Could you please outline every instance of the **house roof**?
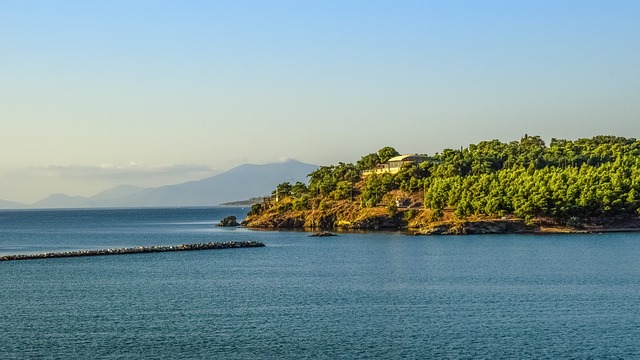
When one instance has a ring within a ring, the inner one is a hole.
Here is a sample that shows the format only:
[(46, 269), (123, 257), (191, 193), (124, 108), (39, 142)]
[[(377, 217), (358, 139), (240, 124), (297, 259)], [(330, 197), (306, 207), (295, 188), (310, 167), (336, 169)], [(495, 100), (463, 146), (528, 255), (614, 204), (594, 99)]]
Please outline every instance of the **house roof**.
[(417, 161), (423, 161), (427, 158), (425, 156), (417, 154), (405, 154), (403, 155), (397, 156), (392, 158), (387, 161), (390, 162), (398, 162)]

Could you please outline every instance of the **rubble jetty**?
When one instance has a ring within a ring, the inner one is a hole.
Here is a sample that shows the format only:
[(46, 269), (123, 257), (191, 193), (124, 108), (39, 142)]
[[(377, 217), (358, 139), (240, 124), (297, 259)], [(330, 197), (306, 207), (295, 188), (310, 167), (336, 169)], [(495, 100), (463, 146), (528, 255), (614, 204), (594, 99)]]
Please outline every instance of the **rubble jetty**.
[(214, 242), (190, 244), (184, 244), (173, 246), (145, 246), (125, 248), (108, 249), (98, 250), (87, 250), (64, 252), (56, 252), (25, 255), (8, 255), (0, 257), (0, 261), (25, 260), (55, 258), (77, 257), (86, 256), (95, 256), (116, 255), (163, 252), (187, 251), (219, 249), (258, 247), (264, 247), (264, 243), (253, 241), (249, 241), (239, 242), (231, 241), (229, 242)]

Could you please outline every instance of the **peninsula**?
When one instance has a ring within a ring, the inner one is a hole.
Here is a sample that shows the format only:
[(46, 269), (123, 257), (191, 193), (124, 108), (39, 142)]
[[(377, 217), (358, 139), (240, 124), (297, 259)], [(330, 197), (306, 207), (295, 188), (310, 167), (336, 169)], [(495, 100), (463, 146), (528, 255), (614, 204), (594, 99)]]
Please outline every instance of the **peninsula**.
[(419, 154), (401, 154), (390, 146), (364, 156), (355, 164), (340, 163), (332, 166), (323, 166), (308, 175), (308, 185), (300, 182), (279, 184), (270, 196), (252, 207), (243, 224), (248, 227), (265, 228), (352, 229), (378, 230), (383, 229), (405, 229), (416, 234), (468, 234), (481, 233), (640, 231), (640, 142), (632, 138), (605, 136), (574, 140), (552, 139), (548, 147), (540, 136), (525, 136), (518, 141), (504, 143), (497, 140), (485, 141), (458, 149), (447, 149), (433, 155)]

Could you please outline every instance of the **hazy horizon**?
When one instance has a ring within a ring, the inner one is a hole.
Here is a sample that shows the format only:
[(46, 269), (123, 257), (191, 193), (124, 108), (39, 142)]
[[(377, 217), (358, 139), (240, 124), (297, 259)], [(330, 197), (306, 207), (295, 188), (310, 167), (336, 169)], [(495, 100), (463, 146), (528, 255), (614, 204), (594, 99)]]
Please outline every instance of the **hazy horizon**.
[[(293, 161), (301, 164), (317, 166), (316, 164), (311, 164), (300, 161), (296, 159), (280, 159), (272, 163), (264, 164), (243, 163), (223, 171), (213, 170), (204, 174), (200, 177), (194, 178), (187, 178), (175, 181), (170, 181), (171, 176), (166, 176), (158, 175), (157, 182), (151, 185), (132, 185), (128, 183), (110, 183), (103, 188), (99, 188), (97, 191), (84, 194), (77, 194), (61, 192), (56, 192), (48, 193), (44, 196), (29, 202), (12, 201), (0, 198), (0, 202), (5, 201), (12, 202), (24, 206), (29, 206), (51, 197), (64, 196), (74, 197), (91, 198), (97, 195), (119, 188), (136, 188), (149, 190), (150, 189), (161, 188), (169, 186), (182, 185), (212, 178), (232, 171), (247, 165), (268, 165), (286, 163)], [(228, 201), (239, 201), (248, 200), (251, 196), (245, 198), (235, 198)], [(288, 180), (283, 178), (283, 182)]]
[(159, 186), (204, 178), (245, 163), (269, 163), (288, 158), (319, 165), (356, 161), (363, 155), (391, 145), (403, 153), (433, 153), (486, 140), (515, 141), (525, 134), (568, 139), (589, 138), (598, 135), (637, 137), (640, 129), (640, 2), (628, 1), (377, 1), (355, 2), (331, 1), (197, 1), (187, 2), (167, 1), (47, 2), (29, 0), (0, 3), (0, 119), (0, 199), (32, 204), (52, 193), (88, 196), (116, 185)]

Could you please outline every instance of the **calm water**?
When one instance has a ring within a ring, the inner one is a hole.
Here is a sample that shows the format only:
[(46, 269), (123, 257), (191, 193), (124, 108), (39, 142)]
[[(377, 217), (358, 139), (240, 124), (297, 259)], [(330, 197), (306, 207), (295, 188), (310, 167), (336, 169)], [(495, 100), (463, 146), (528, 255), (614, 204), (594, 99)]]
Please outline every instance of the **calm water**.
[(260, 240), (268, 245), (264, 248), (0, 262), (0, 358), (111, 359), (171, 359), (428, 358), (640, 358), (640, 234), (622, 234), (563, 236), (522, 236), (410, 237), (399, 234), (345, 234), (331, 238), (309, 238), (306, 233), (254, 231), (213, 227), (224, 216), (234, 214), (242, 219), (245, 209), (185, 209), (28, 211), (0, 211), (0, 255), (21, 253), (234, 240)]

